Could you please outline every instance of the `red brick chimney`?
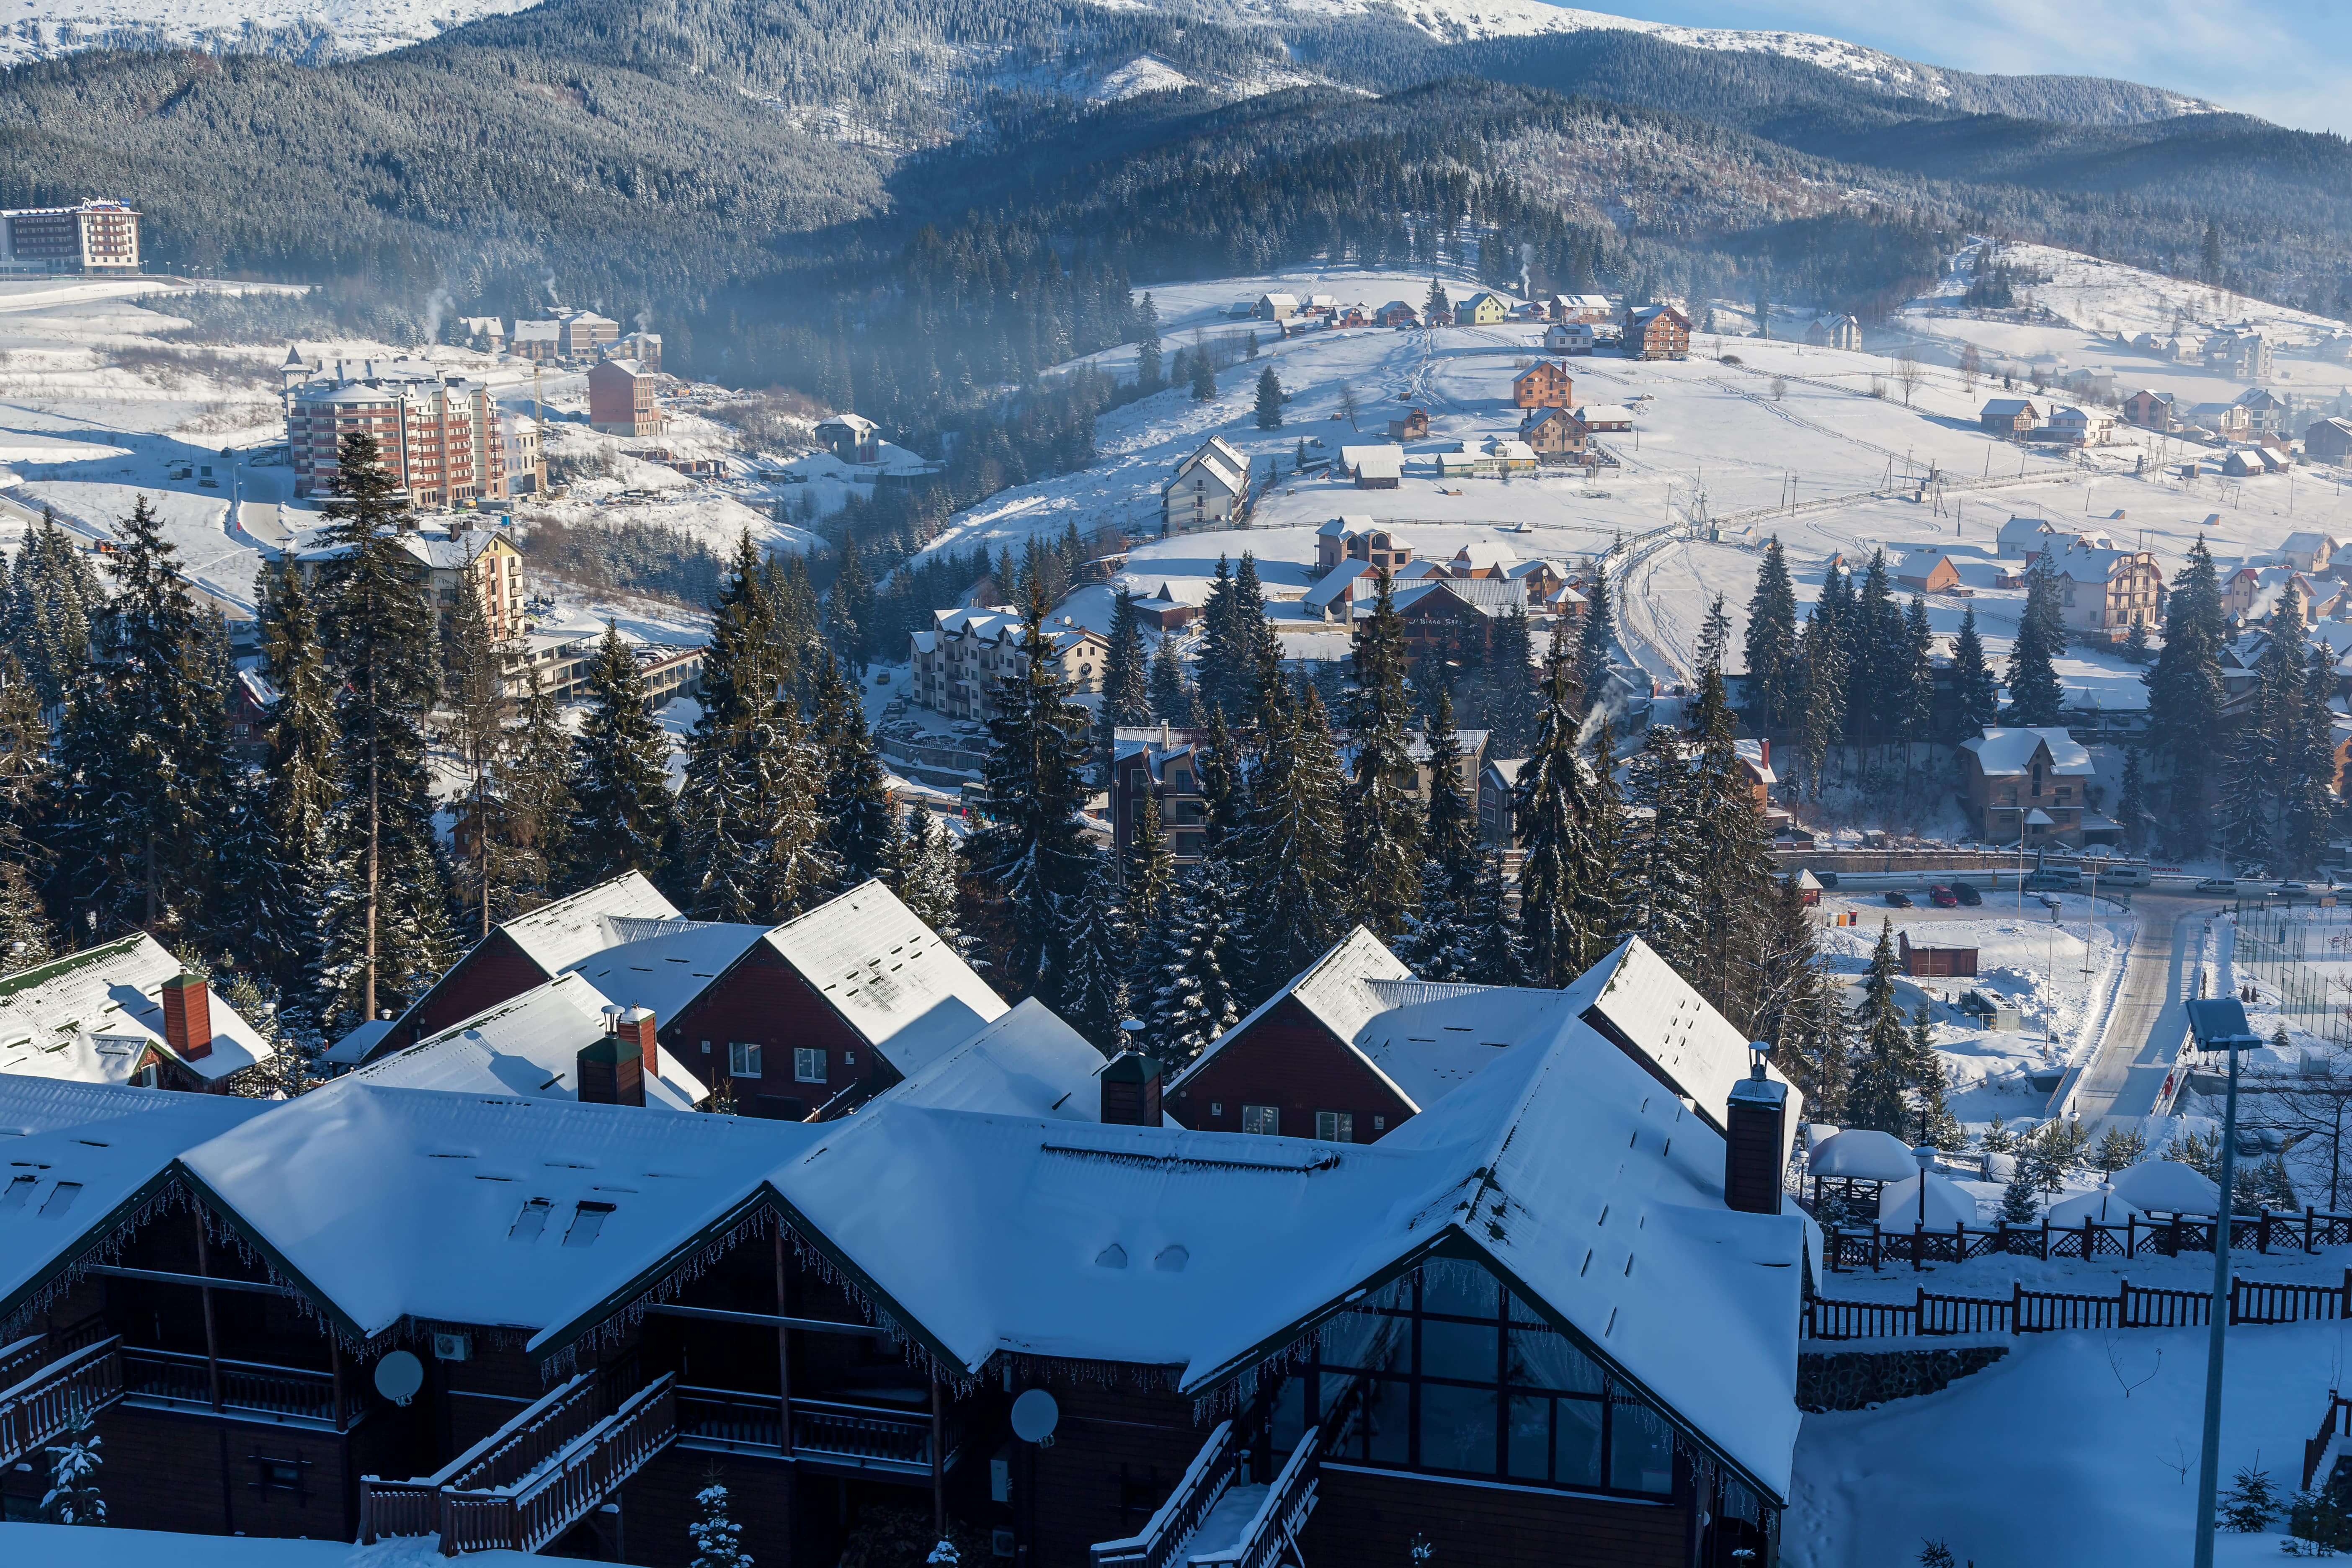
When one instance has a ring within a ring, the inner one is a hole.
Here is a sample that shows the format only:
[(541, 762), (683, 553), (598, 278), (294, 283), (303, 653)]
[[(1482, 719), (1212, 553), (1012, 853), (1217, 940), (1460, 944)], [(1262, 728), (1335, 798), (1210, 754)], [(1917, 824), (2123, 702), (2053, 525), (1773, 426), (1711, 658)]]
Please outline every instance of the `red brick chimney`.
[(207, 982), (199, 975), (183, 972), (164, 983), (161, 994), (164, 1016), (164, 1033), (167, 1045), (183, 1060), (201, 1059), (210, 1053), (214, 1033), (209, 1016), (209, 991)]
[(635, 1045), (640, 1053), (643, 1079), (649, 1082), (659, 1077), (656, 1016), (651, 1009), (637, 1007), (631, 1009), (622, 1016), (615, 1031), (623, 1039)]

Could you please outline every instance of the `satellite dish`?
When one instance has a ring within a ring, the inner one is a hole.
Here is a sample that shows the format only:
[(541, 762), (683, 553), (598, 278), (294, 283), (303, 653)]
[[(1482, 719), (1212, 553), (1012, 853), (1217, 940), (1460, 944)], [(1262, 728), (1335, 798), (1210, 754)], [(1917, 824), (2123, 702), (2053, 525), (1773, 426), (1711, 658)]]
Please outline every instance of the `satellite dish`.
[(421, 1387), (424, 1378), (423, 1365), (415, 1355), (406, 1350), (395, 1350), (383, 1356), (377, 1364), (373, 1375), (374, 1384), (379, 1393), (397, 1405), (406, 1406)]
[(1024, 1441), (1043, 1444), (1049, 1440), (1058, 1422), (1058, 1405), (1051, 1394), (1043, 1389), (1034, 1388), (1021, 1394), (1013, 1404), (1010, 1419), (1016, 1436)]

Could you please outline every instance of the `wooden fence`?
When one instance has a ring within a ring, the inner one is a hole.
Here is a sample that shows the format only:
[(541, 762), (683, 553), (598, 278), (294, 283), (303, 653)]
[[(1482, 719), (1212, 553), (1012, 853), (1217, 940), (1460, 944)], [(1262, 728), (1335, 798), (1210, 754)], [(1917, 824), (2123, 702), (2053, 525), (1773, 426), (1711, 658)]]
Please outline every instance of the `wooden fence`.
[[(2009, 1299), (1950, 1295), (1917, 1289), (1913, 1302), (1840, 1300), (1809, 1295), (1802, 1310), (1801, 1338), (1821, 1341), (2002, 1334), (2084, 1330), (2197, 1327), (2210, 1325), (2211, 1300), (2208, 1291), (2136, 1287), (2124, 1280), (2114, 1296), (2031, 1289), (2014, 1282)], [(2231, 1326), (2352, 1319), (2352, 1268), (2338, 1285), (2317, 1285), (2233, 1278), (2228, 1299), (2228, 1322)]]
[[(2146, 1220), (2135, 1215), (2120, 1226), (2090, 1222), (2073, 1226), (2052, 1226), (2046, 1218), (2033, 1225), (2002, 1224), (1987, 1229), (1964, 1226), (1923, 1232), (1844, 1226), (1825, 1235), (1826, 1266), (1832, 1271), (1880, 1268), (1892, 1264), (1956, 1263), (1994, 1255), (2088, 1259), (2101, 1257), (2177, 1256), (2182, 1253), (2211, 1252), (2218, 1221), (2206, 1216)], [(2263, 1254), (2290, 1249), (2311, 1253), (2320, 1247), (2352, 1244), (2352, 1215), (2309, 1210), (2232, 1216), (2231, 1247)]]

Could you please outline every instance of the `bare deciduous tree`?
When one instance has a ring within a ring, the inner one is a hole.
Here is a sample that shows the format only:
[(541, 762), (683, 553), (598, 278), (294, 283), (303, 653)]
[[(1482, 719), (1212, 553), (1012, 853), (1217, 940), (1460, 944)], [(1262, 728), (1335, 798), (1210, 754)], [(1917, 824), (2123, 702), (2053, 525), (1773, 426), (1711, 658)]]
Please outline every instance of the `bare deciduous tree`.
[(1906, 406), (1911, 405), (1915, 392), (1924, 378), (1924, 369), (1914, 348), (1906, 346), (1897, 357), (1895, 376), (1903, 392), (1904, 401)]
[(1958, 361), (1958, 368), (1965, 394), (1972, 395), (1982, 371), (1981, 356), (1974, 344), (1970, 343), (1964, 346)]
[(2241, 1092), (2252, 1096), (2248, 1125), (2282, 1132), (2292, 1146), (2310, 1145), (2314, 1152), (2298, 1161), (2305, 1173), (2324, 1164), (2327, 1182), (2326, 1207), (2333, 1213), (2352, 1187), (2352, 1168), (2347, 1168), (2352, 1142), (2352, 1048), (2334, 1045), (2306, 1050), (2302, 1067), (2252, 1073)]

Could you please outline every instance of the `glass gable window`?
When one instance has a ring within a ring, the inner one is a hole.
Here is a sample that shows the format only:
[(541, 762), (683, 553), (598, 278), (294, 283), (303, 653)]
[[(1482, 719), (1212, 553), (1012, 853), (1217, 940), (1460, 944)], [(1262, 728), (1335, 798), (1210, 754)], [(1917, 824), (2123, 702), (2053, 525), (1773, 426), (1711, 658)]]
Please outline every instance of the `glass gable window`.
[(1360, 1380), (1359, 1401), (1328, 1457), (1334, 1461), (1396, 1467), (1532, 1485), (1640, 1496), (1668, 1496), (1675, 1488), (1675, 1439), (1667, 1421), (1481, 1268), (1448, 1261), (1426, 1268), (1326, 1325), (1307, 1372), (1289, 1380), (1276, 1400), (1278, 1423), (1292, 1430), (1326, 1419)]

